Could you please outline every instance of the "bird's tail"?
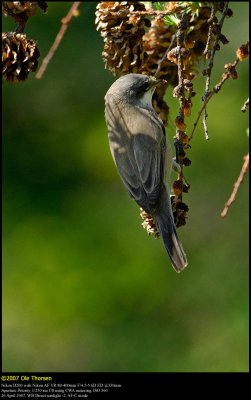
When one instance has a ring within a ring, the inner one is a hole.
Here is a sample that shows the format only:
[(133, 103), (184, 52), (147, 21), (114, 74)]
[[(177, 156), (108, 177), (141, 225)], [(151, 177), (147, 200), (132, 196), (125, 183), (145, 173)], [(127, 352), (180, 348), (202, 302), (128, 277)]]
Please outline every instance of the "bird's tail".
[(165, 189), (161, 196), (160, 201), (158, 205), (157, 210), (152, 213), (153, 218), (157, 227), (169, 256), (171, 261), (172, 265), (177, 272), (181, 272), (187, 265), (187, 258), (177, 234), (172, 211), (170, 197), (167, 191)]

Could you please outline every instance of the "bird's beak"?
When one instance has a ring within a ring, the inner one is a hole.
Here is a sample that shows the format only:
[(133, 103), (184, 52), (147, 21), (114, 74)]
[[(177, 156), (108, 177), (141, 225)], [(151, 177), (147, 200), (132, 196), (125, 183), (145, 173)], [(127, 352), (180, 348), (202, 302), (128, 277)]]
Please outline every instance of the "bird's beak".
[(161, 79), (158, 79), (154, 77), (150, 77), (150, 87), (154, 87), (158, 85), (161, 81)]

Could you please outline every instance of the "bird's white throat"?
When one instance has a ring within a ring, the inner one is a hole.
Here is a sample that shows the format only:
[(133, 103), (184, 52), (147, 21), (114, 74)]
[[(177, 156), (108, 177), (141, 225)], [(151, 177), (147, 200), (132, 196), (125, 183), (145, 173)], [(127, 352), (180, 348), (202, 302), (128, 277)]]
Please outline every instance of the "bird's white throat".
[(145, 108), (150, 108), (148, 107), (152, 108), (152, 99), (153, 93), (155, 89), (155, 88), (156, 87), (152, 88), (146, 92), (144, 94), (140, 99), (141, 106)]

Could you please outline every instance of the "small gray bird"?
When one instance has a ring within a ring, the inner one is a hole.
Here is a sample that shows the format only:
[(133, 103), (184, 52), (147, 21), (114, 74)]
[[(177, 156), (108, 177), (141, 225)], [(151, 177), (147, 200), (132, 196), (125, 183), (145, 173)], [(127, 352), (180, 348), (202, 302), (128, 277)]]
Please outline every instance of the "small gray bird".
[(175, 270), (179, 272), (187, 266), (187, 259), (176, 232), (171, 205), (168, 181), (173, 164), (170, 142), (166, 139), (164, 125), (152, 106), (152, 96), (156, 86), (160, 81), (152, 77), (139, 74), (128, 74), (116, 80), (107, 91), (105, 98), (105, 115), (111, 152), (122, 181), (130, 195), (147, 213), (151, 214), (163, 241)]

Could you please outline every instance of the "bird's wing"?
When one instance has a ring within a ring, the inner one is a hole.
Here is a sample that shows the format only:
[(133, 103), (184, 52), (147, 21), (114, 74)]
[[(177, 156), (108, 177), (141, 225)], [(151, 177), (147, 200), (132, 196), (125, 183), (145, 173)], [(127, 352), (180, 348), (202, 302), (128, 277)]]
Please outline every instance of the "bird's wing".
[(147, 209), (151, 209), (155, 207), (158, 200), (160, 196), (160, 192), (162, 188), (163, 184), (164, 168), (165, 146), (165, 137), (162, 137), (160, 143), (148, 135), (142, 134), (136, 134), (133, 138), (133, 148), (135, 160), (137, 166), (138, 174), (140, 181), (147, 196)]
[[(141, 207), (148, 211), (154, 208), (159, 198), (163, 183), (166, 144), (165, 133), (164, 129), (160, 121), (153, 111), (119, 103), (114, 102), (109, 99), (109, 103), (106, 106), (106, 118), (108, 127), (110, 146), (112, 154), (121, 178), (127, 190), (131, 196)], [(117, 111), (114, 112), (115, 106)]]

